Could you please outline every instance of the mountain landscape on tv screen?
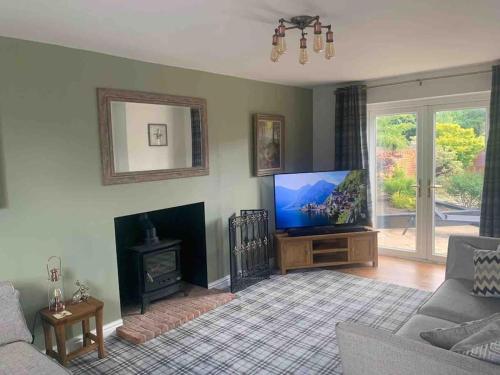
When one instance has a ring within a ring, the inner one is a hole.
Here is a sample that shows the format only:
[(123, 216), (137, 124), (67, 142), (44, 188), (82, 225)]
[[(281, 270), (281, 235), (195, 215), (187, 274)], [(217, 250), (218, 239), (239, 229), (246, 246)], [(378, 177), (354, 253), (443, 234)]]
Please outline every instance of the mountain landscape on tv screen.
[[(275, 187), (275, 202), (277, 217), (277, 227), (282, 228), (300, 226), (309, 226), (343, 224), (355, 224), (366, 219), (366, 185), (364, 179), (363, 171), (351, 171), (346, 173), (344, 178), (337, 184), (323, 178), (313, 183), (306, 183), (299, 187), (292, 188), (287, 184), (286, 179), (293, 179), (293, 175), (289, 175), (283, 178), (282, 184), (277, 183)], [(334, 174), (339, 172), (329, 172)]]
[(297, 190), (293, 190), (279, 185), (276, 189), (276, 196), (277, 200), (276, 203), (277, 207), (280, 207), (288, 209), (299, 208), (311, 203), (317, 204), (321, 204), (325, 202), (327, 198), (337, 186), (324, 180), (320, 180), (312, 186), (308, 184)]

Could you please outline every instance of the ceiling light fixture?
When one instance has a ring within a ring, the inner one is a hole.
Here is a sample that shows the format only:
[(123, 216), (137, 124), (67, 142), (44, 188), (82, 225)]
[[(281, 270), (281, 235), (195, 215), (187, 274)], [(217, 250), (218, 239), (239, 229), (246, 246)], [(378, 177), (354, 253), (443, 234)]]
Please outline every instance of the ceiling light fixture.
[[(280, 56), (286, 53), (287, 49), (285, 37), (286, 30), (297, 29), (301, 30), (301, 37), (299, 41), (299, 63), (303, 65), (309, 61), (305, 28), (313, 28), (314, 33), (313, 42), (313, 51), (317, 53), (325, 51), (325, 58), (329, 60), (335, 55), (335, 52), (333, 42), (333, 33), (331, 29), (331, 25), (323, 26), (319, 19), (319, 16), (311, 16), (303, 15), (301, 16), (292, 17), (289, 21), (283, 18), (280, 18), (278, 27), (272, 37), (272, 41), (271, 62), (277, 62)], [(327, 29), (326, 36), (326, 47), (323, 40), (322, 29)], [(287, 27), (285, 24), (291, 25)]]

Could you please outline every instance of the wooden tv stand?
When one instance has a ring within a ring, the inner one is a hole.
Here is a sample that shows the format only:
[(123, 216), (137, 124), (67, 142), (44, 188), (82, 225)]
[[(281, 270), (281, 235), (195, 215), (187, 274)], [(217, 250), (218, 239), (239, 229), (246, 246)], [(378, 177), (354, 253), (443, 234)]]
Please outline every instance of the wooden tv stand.
[(277, 252), (277, 262), (282, 274), (286, 274), (287, 270), (316, 267), (322, 267), (369, 262), (373, 262), (373, 267), (377, 267), (378, 263), (377, 231), (370, 230), (359, 232), (353, 232), (289, 237), (287, 233), (276, 233), (275, 236)]

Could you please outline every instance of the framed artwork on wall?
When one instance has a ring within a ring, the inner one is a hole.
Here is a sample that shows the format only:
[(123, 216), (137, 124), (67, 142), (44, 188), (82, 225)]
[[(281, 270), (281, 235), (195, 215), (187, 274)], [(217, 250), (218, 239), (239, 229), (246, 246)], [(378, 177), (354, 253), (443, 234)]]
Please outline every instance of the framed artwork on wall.
[(254, 174), (257, 176), (265, 176), (283, 172), (284, 170), (284, 162), (285, 122), (284, 116), (278, 115), (254, 114)]
[(148, 126), (148, 132), (149, 146), (168, 146), (167, 124), (159, 124), (150, 123)]

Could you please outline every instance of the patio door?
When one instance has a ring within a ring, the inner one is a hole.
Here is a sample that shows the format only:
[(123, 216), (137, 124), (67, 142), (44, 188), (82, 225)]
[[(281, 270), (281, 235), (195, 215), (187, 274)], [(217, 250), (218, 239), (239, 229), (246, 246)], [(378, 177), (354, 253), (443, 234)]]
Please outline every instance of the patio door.
[(424, 225), (423, 220), (425, 209), (422, 193), (423, 186), (422, 181), (422, 156), (424, 152), (422, 139), (425, 113), (422, 108), (416, 106), (412, 107), (390, 108), (378, 111), (370, 111), (370, 132), (372, 136), (371, 149), (371, 182), (374, 206), (374, 226), (380, 231), (378, 241), (381, 252), (408, 257), (425, 257), (425, 237), (423, 233)]
[(479, 231), (479, 217), (484, 167), (485, 137), (488, 124), (488, 109), (489, 103), (485, 94), (465, 98), (433, 99), (410, 102), (369, 106), (369, 121), (371, 182), (374, 206), (373, 215), (374, 226), (379, 230), (379, 249), (382, 254), (439, 261), (445, 261), (448, 239), (451, 234), (477, 235)]
[(430, 107), (433, 137), (433, 149), (429, 151), (429, 155), (433, 156), (431, 172), (427, 180), (427, 196), (432, 212), (428, 254), (428, 258), (435, 260), (446, 256), (449, 236), (453, 234), (470, 235), (479, 235), (479, 224), (484, 173), (485, 161), (486, 138), (489, 115), (489, 102), (471, 102), (446, 105), (439, 105)]

